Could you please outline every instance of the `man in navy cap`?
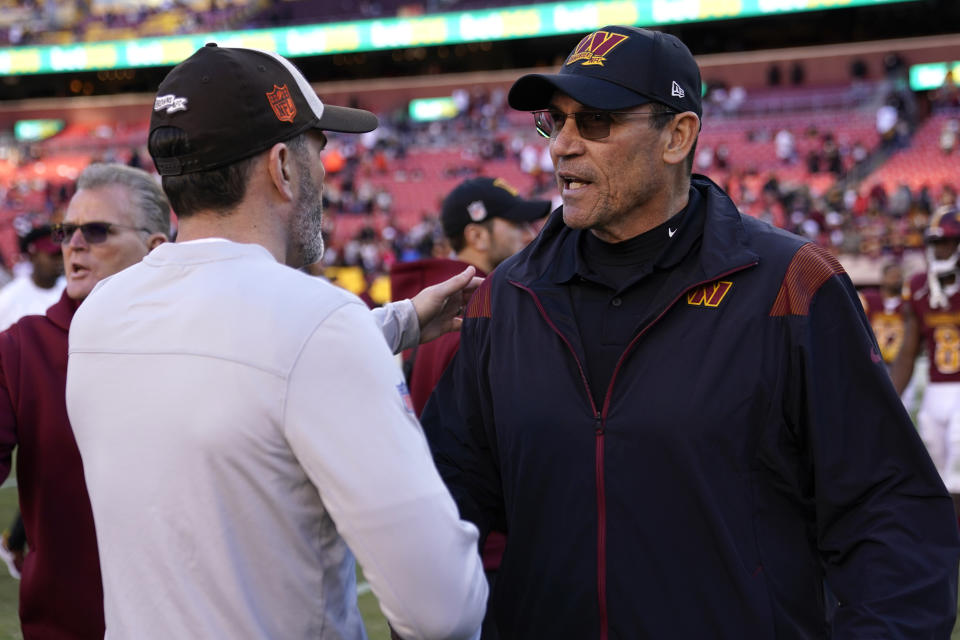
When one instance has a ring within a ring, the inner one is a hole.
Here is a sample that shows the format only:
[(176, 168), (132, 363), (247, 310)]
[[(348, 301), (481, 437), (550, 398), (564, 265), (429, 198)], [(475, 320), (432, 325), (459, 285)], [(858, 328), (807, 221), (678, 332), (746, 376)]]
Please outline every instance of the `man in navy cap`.
[[(700, 70), (686, 46), (672, 35), (630, 27), (609, 26), (583, 37), (557, 73), (520, 77), (508, 95), (512, 107), (533, 112), (536, 128), (548, 141), (563, 204), (532, 243), (489, 276), (468, 305), (458, 353), (427, 405), (422, 419), (437, 463), (464, 517), (478, 525), (482, 540), (490, 530), (506, 531), (509, 539), (491, 605), (503, 638), (716, 638), (947, 637), (954, 623), (959, 544), (951, 501), (895, 392), (851, 281), (833, 255), (811, 243), (743, 215), (717, 184), (690, 172), (702, 116)], [(827, 621), (824, 583), (840, 603), (832, 622)]]
[[(411, 297), (424, 288), (460, 273), (468, 266), (473, 265), (481, 277), (491, 273), (499, 264), (525, 247), (537, 235), (533, 224), (549, 214), (551, 202), (543, 200), (527, 200), (509, 183), (502, 178), (478, 177), (463, 181), (444, 198), (441, 213), (443, 233), (453, 253), (450, 258), (432, 258), (395, 264), (390, 272), (393, 299)], [(452, 332), (406, 353), (404, 365), (407, 370), (410, 390), (415, 412), (420, 415), (429, 396), (457, 349), (460, 334)]]

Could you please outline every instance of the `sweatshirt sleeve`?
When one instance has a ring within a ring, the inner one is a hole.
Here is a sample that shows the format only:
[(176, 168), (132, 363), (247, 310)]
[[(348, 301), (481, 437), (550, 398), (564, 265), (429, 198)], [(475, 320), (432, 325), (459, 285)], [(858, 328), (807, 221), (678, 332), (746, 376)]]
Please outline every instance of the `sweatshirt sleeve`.
[(956, 612), (959, 545), (956, 519), (951, 500), (891, 382), (872, 333), (849, 278), (842, 271), (825, 280), (811, 298), (808, 317), (792, 317), (796, 339), (791, 366), (792, 421), (810, 470), (815, 502), (817, 540), (829, 585), (841, 604), (833, 621), (835, 637), (919, 638), (949, 636)]
[(391, 626), (405, 639), (455, 639), (476, 637), (485, 611), (487, 587), (477, 549), (477, 531), (473, 525), (460, 520), (455, 505), (433, 465), (424, 436), (413, 412), (401, 373), (389, 353), (379, 329), (365, 306), (349, 303), (329, 315), (309, 339), (290, 375), (285, 414), (285, 431), (293, 451), (317, 489), (339, 532), (356, 556)]
[(415, 308), (411, 300), (406, 299), (388, 303), (371, 311), (377, 323), (380, 327), (389, 349), (394, 355), (417, 345), (420, 339), (420, 331), (419, 322)]

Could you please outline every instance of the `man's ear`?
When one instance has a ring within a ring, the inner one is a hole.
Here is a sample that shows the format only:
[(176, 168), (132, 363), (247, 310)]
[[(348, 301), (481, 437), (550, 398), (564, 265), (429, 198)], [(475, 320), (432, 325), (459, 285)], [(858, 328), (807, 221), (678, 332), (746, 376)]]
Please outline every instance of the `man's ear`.
[(464, 227), (464, 233), (465, 245), (477, 251), (485, 252), (489, 250), (490, 238), (490, 232), (484, 225), (472, 223)]
[(292, 152), (285, 143), (281, 142), (272, 146), (267, 155), (267, 167), (271, 182), (281, 198), (291, 201), (295, 198), (294, 179), (294, 161)]
[(147, 242), (148, 250), (151, 251), (161, 244), (162, 244), (168, 241), (168, 238), (164, 234), (160, 233), (154, 233), (149, 236)]
[(696, 114), (688, 111), (676, 115), (672, 121), (668, 124), (668, 128), (670, 137), (663, 153), (663, 160), (668, 164), (679, 164), (685, 161), (698, 137), (700, 129), (700, 121)]

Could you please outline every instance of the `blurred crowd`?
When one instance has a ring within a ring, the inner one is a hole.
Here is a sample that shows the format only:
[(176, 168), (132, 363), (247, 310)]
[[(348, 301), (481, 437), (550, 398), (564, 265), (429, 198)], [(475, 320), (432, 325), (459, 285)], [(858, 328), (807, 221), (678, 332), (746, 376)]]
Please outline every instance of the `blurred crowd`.
[[(955, 87), (925, 96), (922, 108), (886, 83), (871, 90), (859, 87), (860, 106), (835, 112), (844, 119), (864, 118), (870, 130), (876, 113), (877, 129), (869, 138), (854, 137), (819, 120), (802, 126), (809, 114), (823, 116), (822, 111), (801, 111), (750, 121), (750, 93), (745, 88), (716, 86), (708, 96), (710, 115), (695, 160), (695, 170), (719, 182), (746, 213), (805, 236), (840, 254), (857, 254), (872, 257), (897, 256), (922, 247), (922, 232), (936, 207), (956, 202), (959, 179), (935, 179), (919, 185), (889, 178), (873, 183), (862, 179), (892, 154), (928, 153), (927, 142), (914, 143), (914, 133), (923, 121), (923, 114), (937, 114), (943, 122), (931, 140), (940, 158), (957, 156), (960, 116)], [(331, 137), (324, 159), (327, 175), (324, 189), (327, 247), (322, 268), (353, 269), (351, 290), (363, 290), (386, 274), (393, 263), (449, 253), (443, 243), (437, 216), (439, 202), (454, 183), (476, 176), (501, 176), (518, 185), (525, 195), (558, 201), (547, 144), (537, 136), (529, 115), (507, 109), (503, 88), (470, 88), (452, 93), (458, 116), (424, 123), (412, 120), (405, 109), (382, 114), (379, 129), (359, 137)], [(29, 215), (56, 221), (72, 193), (72, 180), (82, 166), (53, 168), (55, 154), (65, 151), (63, 142), (19, 143), (0, 137), (0, 249), (8, 269), (17, 261), (15, 241), (2, 239), (15, 217)], [(83, 154), (83, 161), (118, 161), (150, 169), (150, 160), (141, 144), (130, 145), (140, 130), (130, 124), (105, 123), (65, 147), (72, 154)], [(710, 126), (718, 117), (729, 125), (740, 117), (750, 124), (720, 136)], [(45, 167), (47, 173), (17, 178), (2, 168)], [(891, 106), (896, 138), (885, 136), (887, 119), (879, 114)]]
[(298, 24), (410, 16), (447, 11), (478, 9), (530, 3), (517, 0), (363, 0), (359, 2), (340, 0), (293, 0), (277, 3), (258, 0), (92, 0), (0, 0), (0, 46), (50, 45), (172, 35), (222, 30), (265, 28)]

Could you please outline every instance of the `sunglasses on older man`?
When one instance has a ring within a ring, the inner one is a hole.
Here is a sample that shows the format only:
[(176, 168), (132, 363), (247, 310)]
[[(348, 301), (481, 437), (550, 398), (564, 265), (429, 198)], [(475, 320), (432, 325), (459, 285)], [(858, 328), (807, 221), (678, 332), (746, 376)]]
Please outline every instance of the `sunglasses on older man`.
[(83, 224), (61, 223), (52, 225), (51, 237), (55, 243), (66, 244), (74, 235), (78, 228), (87, 244), (98, 244), (104, 242), (117, 229), (123, 229), (150, 232), (147, 228), (104, 222), (88, 222)]
[(638, 112), (594, 111), (590, 110), (569, 113), (565, 113), (555, 109), (533, 111), (536, 128), (539, 134), (548, 139), (556, 136), (565, 124), (567, 117), (574, 117), (581, 138), (591, 140), (600, 140), (609, 136), (612, 123), (620, 118), (633, 117), (647, 117), (661, 115), (674, 115), (676, 111)]

